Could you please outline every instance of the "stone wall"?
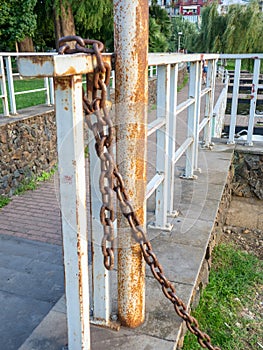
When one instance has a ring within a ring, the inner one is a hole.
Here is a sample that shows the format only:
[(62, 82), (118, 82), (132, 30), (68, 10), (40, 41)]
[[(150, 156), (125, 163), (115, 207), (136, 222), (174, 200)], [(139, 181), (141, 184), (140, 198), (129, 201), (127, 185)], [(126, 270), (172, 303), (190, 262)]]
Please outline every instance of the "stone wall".
[(235, 172), (234, 171), (233, 188), (233, 194), (237, 196), (246, 197), (255, 197), (263, 201), (263, 153), (257, 152), (257, 153), (252, 149), (247, 151), (245, 150), (239, 150), (235, 151), (233, 160)]
[(35, 175), (39, 175), (44, 171), (50, 171), (57, 161), (56, 142), (56, 126), (54, 112), (50, 112), (43, 114), (28, 118), (18, 119), (18, 120), (0, 125), (0, 195), (12, 195), (22, 181), (31, 178)]

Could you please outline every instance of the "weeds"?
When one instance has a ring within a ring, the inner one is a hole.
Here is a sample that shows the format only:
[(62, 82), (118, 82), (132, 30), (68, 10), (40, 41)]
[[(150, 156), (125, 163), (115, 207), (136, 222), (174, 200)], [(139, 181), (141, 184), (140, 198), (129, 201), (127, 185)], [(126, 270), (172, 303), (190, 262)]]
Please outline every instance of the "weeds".
[[(262, 285), (263, 280), (263, 276), (262, 272), (263, 262), (253, 255), (241, 250), (233, 245), (225, 244), (221, 244), (213, 251), (213, 263), (209, 278), (209, 283), (202, 295), (198, 307), (193, 311), (193, 315), (199, 320), (201, 328), (211, 335), (212, 339), (212, 343), (221, 347), (225, 350), (240, 350), (257, 349), (262, 339), (262, 333), (263, 325), (259, 310), (255, 303)], [(184, 344), (183, 350), (203, 349), (198, 344), (195, 336), (187, 333)]]
[[(46, 181), (48, 181), (54, 174), (57, 170), (57, 166), (53, 168), (48, 172), (43, 171), (40, 176), (32, 177), (21, 182), (17, 189), (14, 191), (14, 195), (20, 195), (27, 191), (31, 190), (35, 190), (41, 182)], [(0, 198), (0, 208), (1, 208), (8, 204), (12, 199), (8, 197), (5, 197), (1, 195)]]

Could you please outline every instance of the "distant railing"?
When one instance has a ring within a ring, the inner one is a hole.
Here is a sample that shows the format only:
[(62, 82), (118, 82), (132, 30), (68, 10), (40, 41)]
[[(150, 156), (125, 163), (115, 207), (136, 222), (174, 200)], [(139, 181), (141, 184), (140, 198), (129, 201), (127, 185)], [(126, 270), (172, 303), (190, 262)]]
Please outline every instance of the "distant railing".
[[(182, 54), (149, 54), (149, 66), (157, 66), (157, 102), (156, 119), (151, 122), (148, 126), (148, 136), (155, 132), (157, 140), (156, 147), (156, 173), (147, 185), (147, 191), (146, 195), (147, 199), (154, 193), (156, 194), (155, 217), (155, 223), (150, 227), (165, 230), (171, 230), (171, 226), (169, 217), (177, 214), (173, 207), (174, 199), (174, 187), (175, 165), (182, 157), (185, 153), (185, 170), (183, 177), (189, 179), (196, 178), (194, 173), (198, 168), (198, 153), (199, 143), (201, 142), (203, 146), (209, 148), (211, 144), (211, 124), (213, 117), (215, 82), (216, 76), (218, 55)], [(178, 104), (177, 99), (179, 65), (189, 62), (189, 77), (188, 96), (186, 100)], [(182, 124), (177, 117), (185, 110), (187, 115), (184, 123), (186, 126), (186, 135), (184, 140), (180, 143), (176, 138), (176, 129), (182, 128)], [(208, 70), (205, 84), (203, 84), (203, 71), (202, 60), (208, 61)], [(203, 98), (203, 106), (201, 111), (201, 102)]]
[(26, 54), (24, 53), (0, 53), (0, 97), (2, 101), (3, 111), (3, 115), (6, 116), (13, 115), (17, 114), (17, 107), (16, 96), (24, 94), (33, 94), (37, 92), (44, 91), (45, 93), (45, 102), (48, 106), (54, 104), (54, 100), (53, 79), (46, 77), (42, 78), (44, 82), (44, 87), (35, 89), (20, 91), (15, 91), (14, 82), (15, 79), (19, 79), (23, 78), (19, 74), (16, 65), (17, 57)]
[[(0, 52), (0, 98), (2, 102), (3, 116), (16, 115), (17, 113), (17, 101), (16, 96), (21, 95), (29, 94), (33, 94), (31, 99), (34, 99), (34, 93), (43, 91), (45, 94), (45, 104), (49, 106), (54, 105), (54, 95), (53, 78), (48, 77), (40, 78), (43, 82), (44, 87), (42, 88), (18, 91), (15, 91), (15, 86), (14, 81), (17, 79), (23, 79), (21, 75), (18, 73), (17, 64), (17, 58), (20, 56), (26, 56), (24, 55), (33, 56), (37, 56), (37, 53), (10, 53)], [(113, 90), (115, 87), (115, 76), (114, 71), (111, 72), (110, 85)], [(152, 77), (156, 75), (156, 66), (154, 70), (153, 66), (152, 69), (149, 69), (149, 76)], [(83, 83), (87, 82), (84, 79)]]
[[(223, 54), (219, 57), (224, 60), (235, 60), (235, 67), (233, 81), (233, 87), (231, 109), (231, 114), (229, 132), (229, 136), (228, 143), (234, 143), (239, 139), (235, 136), (237, 135), (236, 125), (237, 127), (238, 105), (238, 100), (240, 96), (240, 87), (241, 69), (242, 61), (250, 59), (252, 63), (253, 69), (252, 77), (250, 81), (248, 79), (246, 86), (248, 90), (250, 90), (249, 96), (250, 100), (249, 107), (249, 112), (247, 116), (247, 125), (242, 125), (247, 131), (247, 135), (246, 144), (252, 146), (254, 137), (253, 136), (255, 128), (255, 121), (263, 118), (263, 115), (256, 113), (256, 109), (258, 100), (258, 90), (263, 89), (262, 76), (260, 73), (260, 69), (261, 61), (263, 58), (263, 54)], [(245, 122), (246, 118), (241, 117)]]

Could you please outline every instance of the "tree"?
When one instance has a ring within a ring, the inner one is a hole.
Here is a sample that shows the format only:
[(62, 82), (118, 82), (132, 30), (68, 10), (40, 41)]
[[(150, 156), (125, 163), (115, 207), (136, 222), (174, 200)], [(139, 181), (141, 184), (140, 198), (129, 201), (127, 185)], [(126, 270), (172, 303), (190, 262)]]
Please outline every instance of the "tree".
[(251, 1), (247, 6), (237, 5), (231, 5), (227, 18), (227, 26), (224, 35), (224, 39), (226, 43), (226, 51), (230, 53), (243, 53), (262, 52), (263, 44), (262, 46), (263, 23), (263, 15), (260, 10), (259, 5), (257, 1)]
[(37, 0), (25, 0), (21, 1), (17, 0), (1, 0), (0, 9), (1, 13), (0, 20), (0, 27), (1, 49), (4, 50), (14, 50), (15, 43), (21, 43), (20, 47), (25, 51), (33, 51), (33, 45), (32, 39), (36, 26), (36, 16), (33, 11)]
[(52, 6), (48, 6), (47, 3), (48, 0), (37, 0), (36, 7), (35, 5), (34, 12), (37, 17), (37, 28), (35, 32), (34, 38), (34, 42), (36, 51), (49, 51), (55, 48), (55, 43), (54, 20), (54, 15)]
[(172, 33), (171, 29), (172, 27), (170, 19), (165, 9), (163, 9), (157, 4), (157, 0), (152, 0), (152, 4), (149, 8), (149, 52), (163, 52), (168, 51), (170, 38), (171, 40)]
[(178, 42), (179, 34), (177, 33), (182, 33), (181, 36), (180, 43), (180, 47), (185, 49), (188, 51), (194, 51), (194, 47), (196, 39), (198, 35), (197, 27), (196, 24), (192, 23), (187, 20), (184, 20), (182, 16), (180, 16), (172, 18), (171, 22), (172, 26), (172, 35), (169, 46), (169, 51), (174, 52), (178, 51)]
[(200, 33), (197, 39), (195, 47), (196, 51), (205, 52), (220, 52), (224, 51), (224, 41), (222, 38), (226, 28), (226, 18), (218, 13), (218, 5), (216, 1), (210, 5), (203, 8), (201, 15), (202, 17)]

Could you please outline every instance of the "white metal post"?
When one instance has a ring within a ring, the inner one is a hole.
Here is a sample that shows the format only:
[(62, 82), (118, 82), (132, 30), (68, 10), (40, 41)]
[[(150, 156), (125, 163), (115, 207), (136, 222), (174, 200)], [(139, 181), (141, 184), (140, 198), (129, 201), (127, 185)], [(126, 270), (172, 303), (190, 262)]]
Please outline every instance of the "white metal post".
[(192, 98), (196, 101), (193, 103), (188, 107), (187, 128), (187, 137), (192, 138), (193, 142), (188, 146), (186, 153), (186, 161), (185, 172), (184, 177), (191, 179), (195, 178), (194, 174), (195, 152), (196, 147), (195, 145), (197, 141), (195, 138), (196, 136), (196, 131), (197, 125), (196, 121), (197, 117), (197, 110), (196, 106), (197, 102), (196, 102), (197, 91), (200, 87), (200, 71), (199, 67), (200, 63), (197, 61), (190, 63), (189, 87), (189, 93), (188, 91), (189, 98)]
[(0, 56), (0, 98), (2, 99), (3, 103), (3, 108), (4, 116), (9, 116), (9, 110), (7, 94), (6, 87), (5, 73), (4, 69), (3, 58), (4, 57)]
[(216, 77), (216, 61), (214, 60), (209, 60), (208, 62), (207, 83), (207, 87), (210, 89), (205, 98), (205, 116), (208, 120), (206, 125), (204, 129), (204, 143), (203, 147), (208, 148), (211, 146), (212, 128), (211, 126), (212, 122), (213, 113), (214, 99), (215, 81)]
[(249, 115), (248, 131), (247, 136), (247, 145), (252, 146), (253, 144), (252, 140), (254, 125), (255, 113), (257, 100), (258, 84), (259, 77), (260, 71), (260, 59), (255, 59), (254, 62), (254, 67), (253, 80), (251, 90), (250, 110)]
[(5, 59), (7, 75), (8, 86), (10, 103), (11, 114), (15, 114), (17, 113), (15, 95), (14, 90), (14, 86), (12, 69), (11, 56), (8, 56), (3, 59)]
[(65, 274), (65, 279), (68, 332), (68, 346), (69, 350), (90, 349), (89, 308), (88, 260), (88, 252), (86, 212), (86, 190), (85, 171), (84, 148), (82, 96), (82, 79), (80, 74), (74, 76), (55, 78), (55, 85), (56, 116), (57, 126), (57, 136), (60, 190), (60, 196), (62, 219), (63, 243)]
[(235, 143), (234, 139), (235, 133), (236, 121), (238, 102), (239, 89), (240, 79), (241, 59), (236, 59), (235, 66), (234, 81), (232, 97), (231, 114), (229, 137), (228, 143), (231, 144)]
[(158, 66), (157, 71), (158, 71), (157, 78), (157, 107), (156, 118), (165, 118), (166, 121), (164, 126), (161, 129), (157, 130), (157, 139), (156, 162), (156, 172), (159, 174), (164, 174), (164, 178), (163, 182), (159, 185), (156, 191), (155, 226), (157, 228), (170, 231), (172, 229), (172, 225), (167, 222), (168, 200), (168, 191), (171, 191), (168, 188), (169, 164), (168, 153), (169, 155), (169, 132), (170, 128), (169, 124), (170, 120), (169, 114), (170, 104), (170, 84), (171, 68), (170, 64), (165, 66)]
[(101, 249), (101, 244), (104, 233), (103, 227), (100, 221), (100, 210), (102, 205), (99, 184), (99, 175), (101, 170), (100, 165), (100, 161), (95, 151), (95, 142), (93, 133), (89, 129), (89, 141), (88, 145), (89, 149), (90, 171), (90, 188), (91, 206), (92, 244), (92, 255), (93, 301), (93, 318), (92, 323), (109, 326), (111, 309), (110, 298), (110, 273), (104, 266), (103, 261), (103, 257)]
[(195, 102), (196, 113), (195, 116), (195, 124), (196, 122), (195, 128), (194, 145), (193, 143), (194, 151), (194, 170), (201, 170), (199, 169), (198, 168), (198, 161), (199, 133), (199, 128), (201, 109), (201, 100), (202, 80), (202, 62), (198, 61), (197, 63), (196, 61), (197, 77), (196, 75), (197, 80), (196, 84), (197, 88), (196, 87)]
[(46, 93), (46, 104), (49, 105), (51, 104), (50, 100), (50, 96), (49, 83), (49, 79), (50, 78), (46, 77), (44, 79), (44, 86), (46, 90), (45, 89)]
[(54, 82), (53, 78), (49, 78), (49, 86), (50, 98), (50, 102), (53, 106), (54, 104)]
[(168, 189), (167, 201), (168, 211), (169, 215), (176, 215), (178, 211), (174, 212), (173, 208), (174, 192), (174, 176), (175, 172), (173, 160), (174, 155), (176, 146), (176, 133), (177, 111), (177, 94), (178, 72), (178, 64), (176, 64), (171, 66), (170, 92), (170, 98), (169, 121), (169, 147), (168, 154), (169, 154), (168, 158), (169, 166), (168, 164), (167, 183), (167, 191)]

